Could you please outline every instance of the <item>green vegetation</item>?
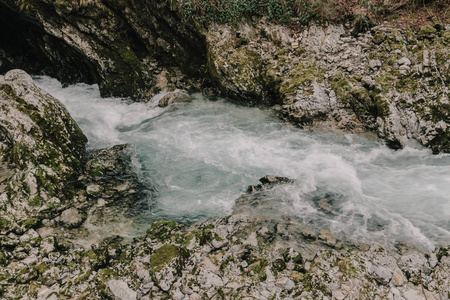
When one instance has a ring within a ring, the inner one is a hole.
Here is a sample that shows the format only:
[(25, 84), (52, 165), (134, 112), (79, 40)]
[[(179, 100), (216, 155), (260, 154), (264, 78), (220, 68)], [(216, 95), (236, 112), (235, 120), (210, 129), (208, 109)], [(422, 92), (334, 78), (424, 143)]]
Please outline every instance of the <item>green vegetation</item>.
[[(369, 30), (377, 22), (397, 16), (394, 20), (401, 14), (409, 16), (409, 20), (413, 19), (413, 24), (407, 25), (415, 25), (413, 16), (417, 10), (426, 9), (428, 15), (440, 21), (450, 19), (450, 12), (443, 8), (447, 7), (446, 0), (423, 1), (417, 0), (300, 0), (174, 0), (168, 0), (167, 5), (173, 11), (178, 6), (187, 20), (193, 21), (204, 26), (214, 22), (221, 23), (235, 24), (244, 18), (261, 17), (266, 17), (268, 21), (292, 26), (305, 25), (311, 22), (323, 23), (330, 22), (340, 22), (346, 20), (354, 21), (355, 34)], [(406, 23), (411, 22), (406, 19)]]
[(207, 25), (213, 22), (222, 23), (235, 23), (239, 21), (243, 18), (260, 17), (266, 16), (268, 20), (283, 24), (308, 24), (310, 21), (326, 17), (330, 18), (333, 13), (333, 3), (328, 1), (320, 0), (224, 0), (220, 1), (200, 0), (180, 0), (179, 4), (183, 12), (186, 19), (195, 21), (204, 25)]
[(163, 268), (174, 260), (174, 267), (176, 271), (178, 276), (181, 276), (182, 271), (187, 263), (190, 256), (190, 252), (183, 248), (175, 246), (171, 244), (166, 244), (154, 251), (150, 258), (150, 270), (156, 273), (162, 270)]
[(147, 236), (153, 239), (157, 239), (160, 242), (164, 242), (168, 240), (173, 236), (173, 232), (177, 227), (177, 223), (174, 221), (155, 221), (147, 231)]

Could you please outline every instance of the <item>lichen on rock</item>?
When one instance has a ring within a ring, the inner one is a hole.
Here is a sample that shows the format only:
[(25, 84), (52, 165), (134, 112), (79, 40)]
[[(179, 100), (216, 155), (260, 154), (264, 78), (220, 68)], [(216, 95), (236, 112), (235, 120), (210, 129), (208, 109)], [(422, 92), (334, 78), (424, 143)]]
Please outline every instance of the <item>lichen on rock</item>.
[(9, 230), (24, 223), (28, 227), (30, 217), (40, 219), (53, 213), (64, 205), (64, 201), (73, 196), (77, 188), (79, 174), (81, 174), (84, 149), (87, 139), (61, 103), (46, 92), (35, 86), (31, 77), (22, 70), (13, 70), (0, 77), (0, 126), (3, 138), (0, 142), (1, 156), (1, 161), (12, 174), (7, 183), (3, 197), (1, 214), (3, 219), (9, 219)]

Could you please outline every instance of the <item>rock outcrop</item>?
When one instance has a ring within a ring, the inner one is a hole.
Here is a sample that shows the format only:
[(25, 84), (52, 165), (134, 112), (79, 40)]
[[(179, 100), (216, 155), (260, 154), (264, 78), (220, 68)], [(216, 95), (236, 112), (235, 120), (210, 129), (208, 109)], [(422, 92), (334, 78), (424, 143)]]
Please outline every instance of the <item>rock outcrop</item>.
[[(110, 148), (99, 150), (89, 155), (85, 155), (86, 138), (62, 104), (46, 92), (34, 85), (32, 78), (22, 70), (13, 70), (0, 77), (0, 234), (0, 246), (8, 247), (20, 242), (14, 236), (39, 227), (41, 236), (80, 235), (78, 227), (87, 219), (90, 224), (103, 225), (115, 217), (131, 211), (144, 191), (131, 164), (131, 156), (127, 145), (120, 145)], [(77, 228), (73, 234), (62, 228)], [(89, 234), (89, 230), (84, 229), (83, 235)]]
[(149, 99), (162, 88), (173, 87), (183, 88), (185, 83), (182, 78), (200, 78), (206, 55), (203, 36), (190, 24), (181, 20), (180, 13), (172, 9), (165, 0), (151, 1), (134, 0), (120, 1), (29, 1), (1, 0), (0, 5), (0, 14), (5, 30), (0, 30), (0, 61), (4, 61), (4, 67), (0, 62), (0, 70), (4, 70), (13, 65), (35, 72), (41, 69), (65, 82), (85, 81), (98, 83), (102, 95), (128, 96), (137, 99)]
[(393, 28), (377, 27), (366, 33), (353, 37), (350, 29), (340, 25), (331, 25), (325, 28), (314, 25), (295, 35), (285, 28), (260, 21), (251, 23), (244, 23), (237, 27), (225, 26), (213, 26), (207, 34), (208, 52), (208, 67), (213, 80), (225, 95), (251, 103), (261, 103), (271, 105), (280, 105), (279, 109), (283, 118), (302, 127), (332, 127), (348, 131), (376, 131), (390, 148), (398, 149), (404, 147), (408, 139), (413, 139), (430, 148), (435, 153), (450, 151), (449, 82), (450, 78), (448, 40), (450, 32), (441, 27), (427, 29), (435, 33), (431, 36), (424, 34), (426, 28), (418, 33), (397, 30)]
[[(155, 221), (145, 235), (134, 239), (131, 245), (123, 245), (112, 239), (106, 240), (89, 250), (83, 249), (62, 250), (61, 246), (49, 247), (50, 238), (40, 239), (35, 232), (35, 239), (22, 239), (30, 254), (26, 256), (19, 245), (10, 253), (0, 253), (0, 292), (0, 298), (7, 299), (26, 297), (33, 299), (56, 299), (64, 297), (82, 299), (183, 299), (231, 299), (235, 297), (265, 299), (375, 299), (379, 298), (396, 299), (447, 299), (449, 291), (449, 279), (450, 258), (447, 247), (425, 255), (414, 250), (400, 247), (395, 250), (387, 250), (375, 245), (365, 250), (339, 250), (328, 247), (297, 247), (258, 217), (233, 216), (187, 227), (170, 221)], [(273, 239), (266, 238), (272, 233)]]
[(30, 228), (34, 226), (44, 217), (54, 215), (56, 211), (63, 209), (65, 200), (74, 196), (78, 188), (78, 177), (82, 172), (82, 161), (87, 140), (75, 122), (61, 103), (46, 92), (35, 86), (30, 76), (21, 70), (13, 70), (0, 77), (0, 130), (1, 134), (0, 147), (0, 162), (7, 171), (8, 179), (3, 182), (0, 204), (0, 220), (2, 225), (0, 231), (7, 232), (13, 229)]

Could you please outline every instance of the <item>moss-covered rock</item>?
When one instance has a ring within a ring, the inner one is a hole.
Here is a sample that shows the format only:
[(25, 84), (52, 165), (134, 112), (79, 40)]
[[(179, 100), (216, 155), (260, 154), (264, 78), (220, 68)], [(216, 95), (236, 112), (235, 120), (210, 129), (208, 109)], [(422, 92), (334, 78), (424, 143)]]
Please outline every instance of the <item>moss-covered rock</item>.
[[(3, 137), (0, 141), (1, 158), (10, 168), (16, 170), (8, 182), (5, 195), (9, 201), (5, 202), (8, 209), (0, 211), (0, 219), (5, 220), (12, 220), (27, 228), (35, 227), (43, 217), (58, 208), (54, 204), (71, 198), (78, 189), (78, 177), (82, 171), (85, 147), (87, 140), (75, 122), (61, 103), (44, 91), (35, 86), (30, 76), (21, 70), (13, 70), (0, 77), (0, 126)], [(3, 228), (7, 225), (12, 228), (12, 224), (3, 224)]]

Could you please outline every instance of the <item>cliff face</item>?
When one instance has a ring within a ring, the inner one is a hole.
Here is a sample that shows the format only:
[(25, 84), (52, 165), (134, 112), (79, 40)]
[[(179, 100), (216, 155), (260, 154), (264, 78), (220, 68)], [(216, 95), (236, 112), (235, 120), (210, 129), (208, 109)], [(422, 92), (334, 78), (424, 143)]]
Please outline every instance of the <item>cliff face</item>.
[(136, 98), (144, 98), (158, 91), (158, 82), (172, 80), (176, 86), (177, 77), (185, 75), (192, 78), (200, 78), (205, 55), (204, 38), (190, 25), (182, 22), (178, 14), (167, 6), (165, 1), (112, 1), (20, 1), (6, 0), (0, 2), (3, 24), (1, 49), (3, 49), (4, 71), (9, 66), (24, 67), (28, 70), (34, 71), (40, 68), (66, 82), (86, 81), (99, 83), (102, 95), (129, 96)]
[(227, 95), (244, 99), (251, 102), (257, 101), (269, 104), (281, 104), (278, 108), (284, 118), (302, 127), (311, 128), (320, 126), (337, 128), (348, 131), (374, 131), (391, 147), (397, 149), (404, 147), (408, 139), (415, 139), (435, 152), (450, 152), (449, 110), (450, 56), (449, 44), (450, 30), (445, 30), (443, 26), (427, 27), (416, 33), (407, 30), (401, 31), (394, 28), (376, 27), (369, 32), (353, 37), (350, 29), (343, 26), (318, 27), (312, 26), (294, 35), (284, 28), (259, 22), (233, 28), (225, 26), (213, 27), (208, 34), (208, 59), (212, 77)]
[(323, 27), (313, 25), (303, 31), (294, 32), (285, 27), (269, 24), (262, 19), (243, 22), (235, 26), (211, 25), (206, 29), (187, 22), (171, 2), (134, 0), (122, 1), (26, 1), (0, 0), (1, 13), (4, 26), (0, 56), (3, 63), (0, 70), (5, 71), (10, 67), (25, 67), (31, 71), (42, 70), (67, 82), (82, 81), (99, 83), (102, 95), (130, 96), (137, 99), (145, 99), (163, 89), (186, 88), (198, 89), (210, 81), (224, 95), (243, 103), (274, 106), (283, 118), (300, 126), (311, 128), (319, 126), (332, 127), (349, 131), (374, 131), (393, 149), (403, 148), (410, 138), (430, 148), (434, 153), (450, 152), (450, 136), (448, 86), (450, 82), (449, 59), (450, 29), (439, 23), (426, 27), (420, 32), (384, 27), (376, 27), (364, 34), (353, 35), (352, 28), (340, 25)]

